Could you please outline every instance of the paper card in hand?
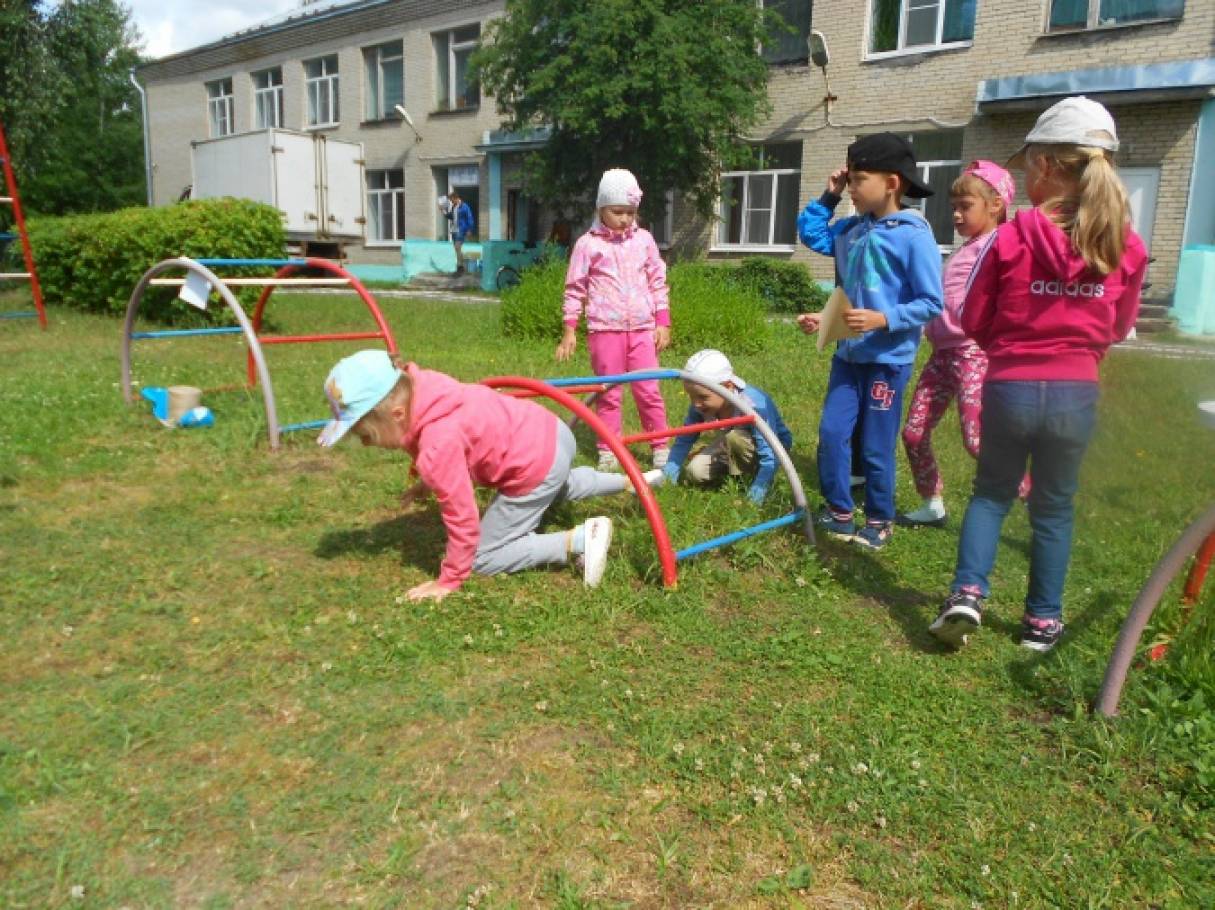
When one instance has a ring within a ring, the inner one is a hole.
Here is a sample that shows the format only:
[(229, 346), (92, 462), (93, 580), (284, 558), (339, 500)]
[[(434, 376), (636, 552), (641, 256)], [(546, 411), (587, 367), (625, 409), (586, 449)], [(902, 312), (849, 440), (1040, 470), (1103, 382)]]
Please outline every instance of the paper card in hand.
[(852, 331), (843, 319), (853, 308), (846, 294), (841, 288), (836, 287), (822, 310), (817, 342), (817, 347), (820, 352), (830, 343), (842, 339), (850, 339), (860, 337), (860, 333)]

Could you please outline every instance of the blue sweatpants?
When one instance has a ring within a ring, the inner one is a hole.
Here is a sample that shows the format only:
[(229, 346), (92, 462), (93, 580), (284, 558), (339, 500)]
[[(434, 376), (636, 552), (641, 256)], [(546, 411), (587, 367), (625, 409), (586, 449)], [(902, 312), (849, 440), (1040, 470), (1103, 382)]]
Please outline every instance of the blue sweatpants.
[(850, 487), (853, 430), (863, 409), (861, 444), (865, 481), (865, 514), (868, 521), (892, 521), (895, 516), (894, 502), (896, 447), (901, 423), (903, 391), (913, 371), (913, 364), (852, 363), (836, 357), (833, 361), (819, 429), (818, 466), (821, 492), (831, 511), (850, 514), (854, 508)]

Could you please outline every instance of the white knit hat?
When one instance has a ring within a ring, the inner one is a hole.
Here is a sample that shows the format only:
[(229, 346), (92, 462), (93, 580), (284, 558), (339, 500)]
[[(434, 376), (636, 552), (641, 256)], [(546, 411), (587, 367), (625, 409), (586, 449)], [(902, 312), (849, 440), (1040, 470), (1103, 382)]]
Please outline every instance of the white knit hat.
[(737, 388), (741, 389), (746, 387), (746, 383), (734, 374), (731, 362), (725, 354), (715, 349), (704, 349), (691, 356), (684, 367), (685, 371), (715, 382), (720, 384), (731, 383)]
[(602, 208), (606, 206), (639, 206), (643, 195), (635, 176), (629, 170), (616, 168), (605, 171), (599, 185), (596, 204), (596, 209)]

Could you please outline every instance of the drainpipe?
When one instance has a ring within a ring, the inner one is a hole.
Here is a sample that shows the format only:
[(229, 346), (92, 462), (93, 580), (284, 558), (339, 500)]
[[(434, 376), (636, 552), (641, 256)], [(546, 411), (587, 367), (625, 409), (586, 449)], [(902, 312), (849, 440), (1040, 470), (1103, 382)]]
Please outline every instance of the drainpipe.
[(129, 80), (139, 93), (141, 97), (142, 132), (144, 149), (145, 167), (145, 176), (147, 204), (150, 208), (153, 203), (152, 164), (151, 158), (150, 139), (148, 127), (148, 113), (146, 92), (136, 78), (134, 66), (129, 71)]

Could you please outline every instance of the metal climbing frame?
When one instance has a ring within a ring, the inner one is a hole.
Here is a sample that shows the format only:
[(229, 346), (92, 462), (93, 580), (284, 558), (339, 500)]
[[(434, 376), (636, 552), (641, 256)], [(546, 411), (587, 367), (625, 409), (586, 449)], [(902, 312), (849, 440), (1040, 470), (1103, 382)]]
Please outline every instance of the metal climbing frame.
[[(356, 277), (334, 262), (315, 258), (291, 259), (192, 259), (181, 257), (162, 261), (148, 270), (136, 285), (129, 302), (124, 323), (122, 350), (122, 392), (126, 403), (135, 401), (131, 381), (131, 342), (135, 340), (156, 340), (180, 337), (243, 334), (248, 345), (247, 364), (247, 383), (250, 388), (260, 383), (266, 410), (270, 449), (277, 450), (282, 433), (322, 427), (327, 419), (279, 425), (270, 374), (262, 351), (262, 345), (379, 339), (384, 342), (390, 355), (397, 355), (396, 343), (376, 301)], [(340, 286), (353, 289), (367, 307), (377, 325), (377, 331), (283, 336), (259, 336), (265, 307), (274, 289), (283, 286), (305, 287)], [(208, 290), (216, 292), (237, 318), (238, 326), (135, 332), (133, 326), (144, 294), (149, 286), (182, 286), (190, 279), (181, 277), (160, 278), (161, 273), (181, 269), (198, 276), (209, 285)], [(264, 286), (251, 321), (231, 290), (232, 286)], [(275, 277), (245, 277), (220, 279), (212, 268), (251, 267), (276, 267)], [(333, 278), (293, 278), (289, 276), (301, 269), (319, 270), (332, 274)]]
[(0, 319), (37, 318), (42, 329), (47, 329), (48, 323), (32, 249), (29, 240), (20, 199), (2, 124), (0, 124), (0, 169), (3, 173), (3, 192), (0, 196), (0, 204), (8, 204), (12, 208), (16, 231), (16, 235), (0, 235), (0, 239), (7, 241), (16, 239), (20, 242), (25, 268), (24, 272), (6, 273), (0, 272), (0, 279), (28, 280), (36, 311), (19, 311), (0, 313)]
[[(800, 523), (804, 534), (812, 546), (815, 542), (813, 523), (799, 476), (788, 454), (775, 434), (745, 397), (705, 377), (682, 370), (661, 369), (606, 376), (576, 377), (541, 380), (510, 376), (494, 377), (483, 381), (486, 385), (524, 397), (545, 397), (568, 409), (575, 419), (585, 422), (616, 456), (636, 491), (654, 536), (665, 587), (675, 587), (677, 583), (677, 563), (697, 555), (772, 530)], [(736, 426), (754, 426), (772, 449), (789, 482), (795, 506), (793, 511), (783, 516), (674, 551), (660, 508), (637, 463), (627, 446), (636, 443), (729, 428)], [(590, 402), (584, 402), (572, 396), (583, 393), (599, 394), (614, 386), (640, 381), (672, 379), (690, 382), (722, 396), (739, 414), (735, 417), (620, 437), (614, 435), (590, 408)]]

